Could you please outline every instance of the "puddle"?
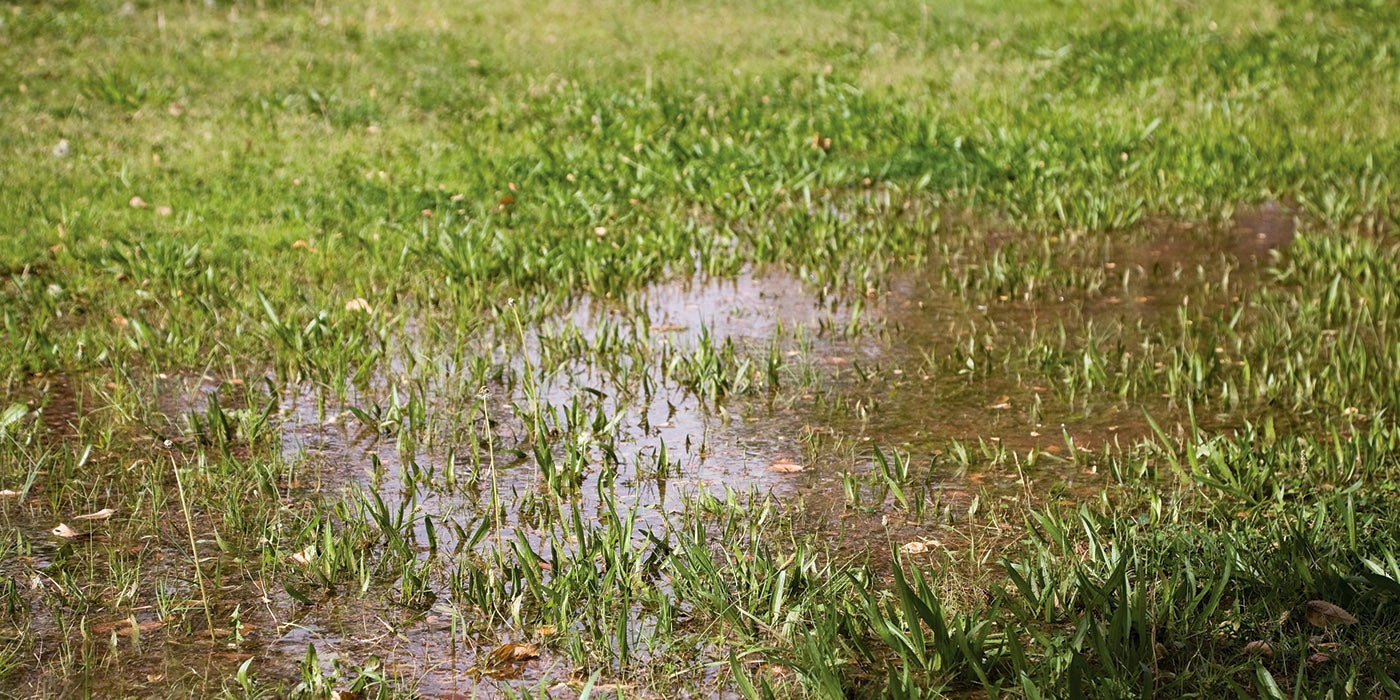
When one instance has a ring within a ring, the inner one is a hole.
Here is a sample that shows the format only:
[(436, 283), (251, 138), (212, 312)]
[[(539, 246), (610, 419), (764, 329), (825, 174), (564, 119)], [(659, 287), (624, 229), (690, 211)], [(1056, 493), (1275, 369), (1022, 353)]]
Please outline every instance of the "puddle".
[[(931, 259), (923, 271), (899, 273), (868, 297), (837, 299), (777, 270), (751, 271), (731, 281), (672, 281), (620, 300), (588, 300), (522, 338), (478, 338), (474, 350), (504, 369), (481, 392), (461, 358), (404, 326), (388, 373), (333, 399), (318, 388), (185, 375), (151, 380), (160, 422), (130, 452), (162, 448), (178, 460), (226, 448), (234, 462), (266, 463), (286, 507), (359, 489), (412, 518), (408, 528), (426, 566), (433, 557), (422, 542), (451, 553), (491, 513), (482, 495), (494, 486), (506, 505), (501, 540), (524, 540), (539, 551), (561, 542), (538, 524), (539, 508), (576, 509), (597, 523), (611, 516), (609, 501), (628, 513), (636, 544), (663, 538), (695, 494), (756, 491), (802, 507), (809, 531), (827, 534), (835, 551), (887, 553), (890, 540), (958, 548), (968, 537), (962, 518), (982, 498), (1076, 500), (1106, 482), (1091, 454), (1130, 448), (1153, 434), (1146, 416), (1175, 431), (1186, 418), (1186, 408), (1161, 395), (1110, 392), (1075, 373), (1087, 362), (1101, 362), (1114, 371), (1155, 372), (1150, 347), (1180, 331), (1181, 308), (1234, 310), (1258, 282), (1258, 264), (1295, 235), (1292, 215), (1279, 204), (1240, 213), (1231, 230), (1173, 227), (1066, 247), (1043, 279), (998, 278), (996, 250), (961, 260)], [(429, 578), (425, 605), (318, 596), (309, 607), (247, 566), (243, 574), (225, 574), (214, 594), (216, 628), (238, 610), (243, 641), (197, 642), (204, 611), (184, 609), (180, 634), (152, 626), (139, 642), (89, 643), (90, 652), (111, 660), (89, 678), (56, 683), (21, 673), (11, 687), (61, 694), (84, 688), (171, 688), (172, 657), (206, 659), (193, 673), (201, 694), (218, 692), (208, 679), (229, 678), (251, 657), (264, 678), (293, 682), (308, 645), (315, 645), (323, 669), (376, 657), (425, 697), (464, 697), (579, 678), (566, 656), (546, 650), (513, 680), (477, 675), (478, 657), (504, 641), (525, 641), (509, 624), (465, 633), (439, 600), (441, 573)], [(41, 545), (2, 573), (44, 582), (67, 549), (90, 547), (88, 563), (139, 555), (145, 585), (135, 599), (195, 596), (178, 527), (154, 539), (111, 537), (75, 545), (46, 538), (51, 511), (0, 502), (5, 522)], [(43, 426), (56, 445), (72, 441), (88, 403), (60, 379), (46, 385)], [(65, 632), (35, 604), (28, 619), (41, 647)], [(920, 519), (894, 507), (893, 483), (924, 505)], [(1218, 413), (1196, 416), (1201, 425), (1225, 429), (1251, 417)], [(629, 631), (637, 648), (646, 646), (646, 624), (635, 620)], [(199, 527), (202, 551), (216, 551), (209, 527)], [(571, 473), (563, 488), (550, 485), (550, 469)], [(136, 622), (170, 624), (144, 608)], [(161, 640), (178, 641), (188, 649), (163, 650)]]
[(1233, 253), (1242, 261), (1267, 261), (1272, 252), (1286, 248), (1295, 238), (1297, 231), (1296, 217), (1290, 205), (1270, 200), (1256, 207), (1242, 209), (1236, 212), (1230, 231)]

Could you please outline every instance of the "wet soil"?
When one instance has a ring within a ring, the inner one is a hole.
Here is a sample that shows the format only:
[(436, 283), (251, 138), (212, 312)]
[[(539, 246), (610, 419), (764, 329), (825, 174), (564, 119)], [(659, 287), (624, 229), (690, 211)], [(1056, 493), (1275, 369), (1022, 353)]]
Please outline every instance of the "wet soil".
[[(1264, 280), (1263, 269), (1295, 236), (1294, 218), (1283, 204), (1239, 212), (1226, 229), (1166, 225), (1096, 248), (1081, 246), (1062, 265), (1103, 284), (956, 293), (927, 270), (979, 275), (966, 261), (931, 261), (925, 270), (898, 273), (864, 299), (836, 300), (778, 270), (752, 270), (734, 280), (680, 280), (657, 285), (632, 301), (586, 300), (559, 321), (589, 338), (599, 329), (645, 322), (655, 356), (688, 351), (707, 337), (732, 341), (741, 357), (761, 357), (777, 346), (785, 367), (781, 383), (710, 401), (656, 373), (646, 388), (608, 385), (612, 374), (580, 356), (546, 374), (540, 401), (561, 409), (573, 402), (608, 416), (619, 415), (611, 451), (589, 446), (593, 466), (572, 497), (602, 518), (601, 492), (638, 511), (637, 530), (661, 533), (694, 492), (730, 489), (768, 493), (800, 510), (810, 530), (828, 535), (833, 553), (885, 552), (914, 541), (936, 549), (962, 547), (971, 536), (964, 517), (982, 499), (1064, 500), (1088, 497), (1106, 482), (1092, 453), (1130, 449), (1153, 436), (1148, 416), (1168, 430), (1182, 430), (1187, 408), (1166, 397), (1073, 391), (1013, 351), (1052, 334), (1077, 353), (1091, 332), (1101, 341), (1134, 348), (1172, 325), (1186, 302), (1229, 310)], [(432, 609), (411, 616), (395, 605), (367, 605), (359, 598), (323, 598), (308, 607), (250, 573), (221, 579), (213, 597), (217, 628), (237, 608), (244, 630), (217, 629), (211, 643), (203, 611), (190, 605), (165, 620), (147, 606), (123, 618), (91, 610), (89, 618), (112, 627), (84, 648), (97, 660), (82, 678), (12, 677), (6, 687), (26, 693), (77, 695), (188, 687), (195, 695), (218, 692), (210, 679), (232, 678), (242, 661), (254, 657), (264, 679), (291, 681), (309, 645), (316, 646), (323, 669), (376, 656), (390, 673), (411, 679), (422, 696), (446, 698), (491, 694), (497, 683), (563, 682), (577, 674), (560, 655), (525, 663), (518, 678), (503, 682), (480, 674), (476, 657), (504, 640), (498, 636), (475, 645)], [(496, 462), (487, 465), (510, 503), (541, 488), (518, 388), (504, 383), (466, 412), (461, 391), (425, 396), (429, 413), (472, 413), (442, 435), (404, 439), (367, 424), (351, 410), (386, 405), (397, 384), (389, 377), (331, 399), (316, 388), (187, 375), (152, 379), (155, 419), (122, 449), (128, 460), (156, 449), (189, 460), (199, 439), (196, 418), (213, 402), (229, 412), (271, 405), (275, 426), (268, 443), (233, 445), (235, 459), (277, 461), (288, 503), (342, 492), (351, 486), (377, 493), (393, 507), (406, 501), (441, 522), (483, 518), (479, 490), (485, 485), (435, 487), (448, 465), (490, 445)], [(91, 535), (72, 542), (45, 535), (65, 514), (52, 512), (42, 488), (0, 501), (0, 522), (42, 545), (4, 564), (2, 575), (38, 590), (59, 591), (55, 579), (78, 563), (91, 572), (115, 557), (140, 561), (143, 579), (164, 581), (160, 595), (194, 599), (187, 548), (175, 523), (158, 539), (127, 539), (117, 517), (86, 526)], [(65, 378), (48, 377), (26, 398), (39, 412), (49, 444), (77, 450), (78, 424), (100, 404)], [(897, 508), (874, 456), (877, 448), (912, 464), (904, 483), (924, 505), (919, 516)], [(52, 617), (36, 602), (24, 614), (40, 655), (84, 616)], [(1251, 418), (1216, 412), (1197, 419), (1219, 429)], [(512, 513), (506, 526), (538, 539), (530, 523)], [(1201, 296), (1200, 279), (1230, 279)], [(445, 387), (461, 378), (448, 376), (422, 386)], [(444, 550), (455, 544), (446, 528), (438, 529)], [(670, 463), (649, 469), (664, 448)], [(525, 345), (539, 352), (545, 341), (533, 336)], [(198, 528), (201, 542), (213, 542), (210, 528)], [(965, 354), (970, 365), (946, 361)]]

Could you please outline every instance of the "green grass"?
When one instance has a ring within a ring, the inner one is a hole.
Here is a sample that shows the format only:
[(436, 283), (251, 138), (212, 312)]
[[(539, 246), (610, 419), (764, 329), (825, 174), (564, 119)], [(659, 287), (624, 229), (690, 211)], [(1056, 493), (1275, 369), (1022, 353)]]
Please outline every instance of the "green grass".
[[(473, 4), (397, 0), (348, 4), (71, 2), (0, 7), (0, 521), (0, 694), (324, 697), (337, 690), (378, 697), (584, 693), (776, 696), (1374, 696), (1400, 694), (1395, 407), (1400, 404), (1400, 251), (1395, 240), (1400, 164), (1400, 9), (1388, 2), (1219, 3), (681, 2)], [(1230, 227), (1275, 202), (1295, 233), (1263, 245)], [(1317, 631), (1302, 613), (1315, 598), (1343, 606), (1360, 624)], [(502, 662), (505, 644), (531, 644), (538, 661)], [(775, 459), (807, 469), (774, 476)], [(82, 536), (50, 535), (60, 521)]]

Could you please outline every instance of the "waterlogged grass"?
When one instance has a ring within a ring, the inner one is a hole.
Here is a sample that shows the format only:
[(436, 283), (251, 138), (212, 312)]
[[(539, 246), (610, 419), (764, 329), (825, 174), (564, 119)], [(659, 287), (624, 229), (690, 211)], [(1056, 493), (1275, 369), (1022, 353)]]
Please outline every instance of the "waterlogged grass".
[[(1151, 7), (1130, 3), (550, 3), (466, 6), (411, 1), (339, 4), (65, 3), (0, 7), (0, 307), (6, 338), (0, 345), (0, 692), (16, 695), (293, 697), (632, 696), (1379, 696), (1400, 694), (1397, 429), (1400, 254), (1395, 241), (1400, 10), (1385, 2), (1223, 3)], [(1357, 621), (1318, 615), (1336, 605)]]

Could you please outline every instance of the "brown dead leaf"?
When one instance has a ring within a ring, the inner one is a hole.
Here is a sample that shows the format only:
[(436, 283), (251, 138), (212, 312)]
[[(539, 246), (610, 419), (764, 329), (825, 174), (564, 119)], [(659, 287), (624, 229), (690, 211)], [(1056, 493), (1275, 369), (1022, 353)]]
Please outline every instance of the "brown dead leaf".
[(770, 470), (779, 473), (798, 473), (805, 470), (804, 466), (788, 458), (779, 458), (770, 465)]
[(1243, 651), (1247, 654), (1261, 656), (1265, 658), (1273, 658), (1274, 652), (1270, 644), (1261, 640), (1256, 640), (1250, 642), (1244, 646)]
[(919, 541), (912, 541), (901, 546), (900, 549), (901, 553), (908, 555), (924, 554), (928, 551), (928, 547), (926, 543)]
[(104, 508), (100, 510), (92, 513), (74, 516), (73, 517), (74, 520), (104, 520), (110, 518), (116, 511), (110, 508)]
[(1323, 600), (1310, 600), (1306, 606), (1305, 617), (1310, 624), (1323, 629), (1329, 629), (1334, 626), (1355, 624), (1359, 621), (1348, 612), (1339, 606)]
[(77, 539), (85, 536), (85, 534), (77, 531), (64, 523), (60, 523), (49, 532), (53, 535), (65, 539)]
[(538, 648), (532, 644), (505, 643), (491, 651), (487, 657), (487, 664), (493, 667), (522, 663), (539, 658)]
[(293, 563), (304, 566), (309, 564), (314, 559), (316, 552), (314, 545), (310, 545), (301, 551), (292, 554), (289, 558)]

